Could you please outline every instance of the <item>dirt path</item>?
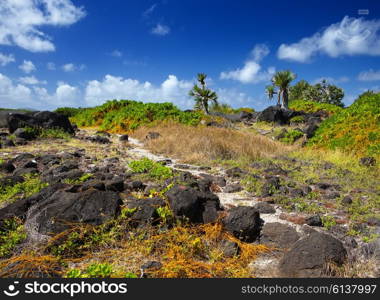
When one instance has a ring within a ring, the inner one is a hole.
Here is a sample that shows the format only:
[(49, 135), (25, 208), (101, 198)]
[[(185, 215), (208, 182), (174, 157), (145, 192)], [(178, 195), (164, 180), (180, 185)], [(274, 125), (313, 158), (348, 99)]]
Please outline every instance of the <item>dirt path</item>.
[[(143, 157), (156, 161), (166, 161), (166, 166), (167, 166), (175, 170), (191, 172), (190, 173), (195, 176), (199, 176), (201, 174), (205, 174), (213, 176), (221, 176), (226, 178), (227, 184), (233, 184), (238, 183), (229, 179), (225, 174), (225, 170), (219, 167), (216, 168), (212, 168), (212, 173), (207, 172), (204, 168), (194, 165), (180, 163), (178, 159), (155, 154), (145, 148), (142, 142), (133, 138), (129, 138), (129, 144), (134, 147), (128, 150), (128, 153), (136, 157), (136, 159), (145, 158)], [(254, 206), (259, 203), (258, 198), (251, 195), (245, 190), (235, 193), (228, 193), (223, 191), (215, 194), (218, 196), (223, 207), (238, 206)], [(265, 214), (261, 213), (260, 216), (264, 221), (266, 223), (278, 222), (280, 223), (287, 224), (295, 228), (298, 232), (303, 233), (302, 226), (296, 224), (280, 218), (280, 216), (283, 212), (279, 206), (273, 205), (276, 213)]]

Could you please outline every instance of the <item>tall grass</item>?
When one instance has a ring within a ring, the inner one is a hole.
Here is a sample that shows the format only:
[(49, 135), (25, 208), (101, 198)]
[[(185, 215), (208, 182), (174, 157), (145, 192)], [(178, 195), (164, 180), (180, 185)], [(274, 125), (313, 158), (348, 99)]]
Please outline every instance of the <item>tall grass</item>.
[(174, 123), (165, 123), (152, 128), (143, 127), (136, 130), (132, 135), (138, 139), (143, 140), (149, 131), (156, 131), (160, 133), (161, 138), (146, 141), (146, 146), (154, 152), (163, 154), (179, 158), (184, 162), (193, 163), (207, 163), (214, 160), (254, 160), (265, 157), (268, 157), (286, 152), (292, 148), (262, 136), (247, 132), (223, 128), (205, 127), (201, 126), (195, 127)]

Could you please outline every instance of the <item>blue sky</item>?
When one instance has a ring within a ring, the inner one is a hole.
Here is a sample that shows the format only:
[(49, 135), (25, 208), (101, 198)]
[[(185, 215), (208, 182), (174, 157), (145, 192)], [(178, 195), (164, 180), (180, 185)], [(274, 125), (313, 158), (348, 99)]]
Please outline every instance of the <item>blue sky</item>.
[(84, 0), (1, 0), (0, 5), (0, 107), (19, 108), (52, 109), (59, 106), (91, 106), (100, 104), (109, 99), (130, 99), (154, 102), (171, 101), (183, 108), (191, 107), (192, 101), (187, 94), (199, 71), (208, 74), (210, 87), (218, 93), (220, 101), (236, 107), (245, 106), (262, 109), (269, 104), (263, 90), (276, 70), (290, 69), (297, 74), (297, 80), (304, 79), (314, 83), (323, 77), (343, 88), (346, 96), (344, 100), (347, 105), (366, 89), (380, 90), (380, 2), (371, 0), (367, 1), (231, 1), (166, 0), (162, 1)]

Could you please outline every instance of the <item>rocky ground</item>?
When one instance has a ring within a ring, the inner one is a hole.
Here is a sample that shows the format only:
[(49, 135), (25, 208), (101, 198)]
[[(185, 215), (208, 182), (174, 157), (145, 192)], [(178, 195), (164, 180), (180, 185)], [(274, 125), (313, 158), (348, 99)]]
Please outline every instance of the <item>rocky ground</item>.
[[(128, 230), (129, 234), (153, 227), (171, 231), (179, 224), (219, 224), (222, 230), (240, 242), (225, 239), (218, 242), (218, 249), (222, 249), (222, 255), (247, 261), (245, 276), (270, 277), (379, 276), (380, 240), (379, 198), (380, 194), (378, 178), (371, 175), (371, 166), (363, 167), (367, 175), (360, 176), (352, 170), (324, 161), (298, 155), (289, 155), (260, 160), (244, 167), (202, 166), (184, 164), (174, 158), (170, 158), (155, 154), (144, 148), (144, 142), (125, 136), (87, 130), (79, 130), (73, 139), (39, 139), (23, 143), (4, 143), (0, 153), (1, 191), (0, 209), (1, 255), (1, 276), (21, 275), (14, 271), (23, 255), (43, 256), (65, 258), (64, 263), (59, 260), (51, 263), (57, 271), (20, 273), (24, 275), (61, 276), (70, 268), (80, 268), (87, 263), (102, 259), (95, 251), (78, 261), (85, 243), (71, 248), (68, 232), (72, 235), (78, 223), (96, 226), (118, 222), (121, 216), (128, 215)], [(145, 269), (169, 269), (171, 259), (154, 255), (141, 255), (130, 260), (126, 270), (132, 270), (137, 274), (136, 267), (143, 274)], [(158, 162), (173, 171), (166, 176), (131, 170), (130, 164), (143, 158)], [(267, 246), (247, 260), (242, 255), (245, 245), (263, 245)], [(111, 241), (107, 256), (120, 256), (106, 259), (120, 265), (127, 264), (119, 252), (111, 252)], [(198, 260), (210, 262), (217, 259), (198, 253)], [(10, 240), (14, 239), (19, 229), (24, 232), (20, 239), (8, 246)], [(159, 134), (151, 133), (146, 139), (160, 138)], [(9, 226), (10, 220), (16, 220), (17, 225)], [(210, 245), (206, 253), (215, 253)]]

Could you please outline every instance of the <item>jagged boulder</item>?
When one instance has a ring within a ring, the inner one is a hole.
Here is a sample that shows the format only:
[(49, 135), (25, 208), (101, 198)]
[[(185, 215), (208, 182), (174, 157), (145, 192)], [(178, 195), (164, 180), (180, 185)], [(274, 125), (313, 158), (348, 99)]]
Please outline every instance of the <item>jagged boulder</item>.
[(343, 243), (330, 235), (315, 231), (306, 237), (297, 241), (290, 250), (290, 251), (285, 254), (281, 260), (279, 266), (279, 270), (282, 277), (320, 277), (324, 275), (325, 268), (327, 263), (334, 263), (341, 266), (345, 261), (347, 257), (347, 252), (343, 245)]
[(297, 115), (298, 115), (298, 113), (287, 109), (284, 109), (278, 106), (270, 106), (258, 114), (257, 119), (258, 121), (262, 121), (266, 122), (275, 123), (280, 125), (284, 125), (289, 124), (291, 118)]
[(246, 206), (239, 206), (233, 208), (228, 211), (226, 216), (222, 220), (224, 228), (233, 235), (243, 241), (248, 242), (252, 242), (258, 239), (263, 222), (260, 218), (260, 214), (255, 208)]
[(175, 217), (180, 219), (184, 218), (194, 223), (207, 223), (217, 221), (218, 213), (221, 209), (219, 198), (214, 194), (210, 192), (202, 192), (194, 188), (180, 185), (176, 185), (166, 193), (169, 201), (170, 207)]
[(61, 232), (67, 229), (74, 223), (85, 223), (95, 225), (99, 225), (117, 216), (120, 212), (120, 208), (122, 201), (117, 192), (102, 191), (90, 189), (83, 192), (73, 193), (63, 190), (59, 190), (50, 196), (41, 200), (30, 208), (27, 214), (25, 226), (31, 239), (35, 238)]
[(40, 112), (36, 112), (32, 114), (28, 115), (27, 114), (11, 113), (7, 115), (7, 125), (10, 133), (14, 132), (19, 128), (23, 128), (30, 127), (34, 128), (55, 129), (60, 129), (73, 135), (75, 131), (67, 117), (63, 115), (48, 111), (42, 111)]

